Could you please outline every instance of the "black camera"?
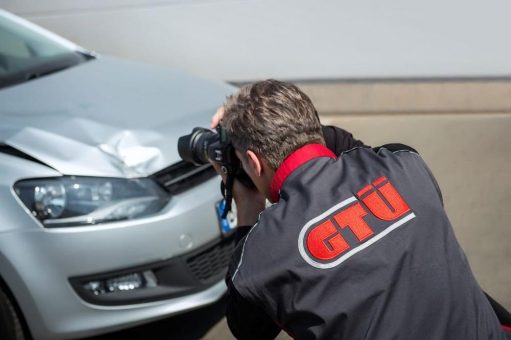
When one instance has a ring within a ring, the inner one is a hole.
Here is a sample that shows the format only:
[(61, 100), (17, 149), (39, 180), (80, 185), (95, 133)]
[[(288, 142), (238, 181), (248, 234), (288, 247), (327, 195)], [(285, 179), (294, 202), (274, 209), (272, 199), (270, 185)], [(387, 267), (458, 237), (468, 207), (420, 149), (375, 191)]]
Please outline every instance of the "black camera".
[(220, 126), (215, 130), (205, 129), (207, 128), (195, 127), (190, 134), (180, 137), (178, 141), (178, 151), (181, 158), (198, 166), (206, 164), (211, 160), (225, 166), (229, 165), (236, 166), (239, 161), (236, 157), (233, 146), (224, 130)]
[(221, 165), (223, 170), (227, 176), (227, 181), (222, 187), (223, 194), (226, 200), (226, 207), (224, 213), (225, 217), (230, 208), (232, 197), (232, 188), (234, 179), (239, 180), (244, 185), (248, 187), (255, 188), (255, 186), (249, 177), (243, 169), (240, 161), (236, 155), (235, 150), (228, 136), (222, 127), (218, 126), (216, 130), (212, 130), (198, 127), (194, 128), (190, 134), (182, 136), (178, 139), (178, 153), (183, 160), (199, 166), (209, 163), (209, 159)]

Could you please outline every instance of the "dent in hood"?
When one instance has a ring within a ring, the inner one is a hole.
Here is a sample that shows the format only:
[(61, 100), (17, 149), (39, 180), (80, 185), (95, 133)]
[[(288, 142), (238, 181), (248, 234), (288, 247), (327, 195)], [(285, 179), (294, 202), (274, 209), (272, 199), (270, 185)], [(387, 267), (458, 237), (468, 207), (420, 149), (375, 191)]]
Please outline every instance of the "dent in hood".
[(177, 149), (177, 138), (190, 132), (194, 126), (207, 126), (214, 111), (235, 88), (223, 83), (208, 81), (179, 72), (124, 60), (104, 57), (52, 75), (9, 88), (0, 91), (0, 141), (11, 146), (47, 164), (64, 174), (71, 175), (123, 177), (139, 177), (151, 174), (179, 160)]

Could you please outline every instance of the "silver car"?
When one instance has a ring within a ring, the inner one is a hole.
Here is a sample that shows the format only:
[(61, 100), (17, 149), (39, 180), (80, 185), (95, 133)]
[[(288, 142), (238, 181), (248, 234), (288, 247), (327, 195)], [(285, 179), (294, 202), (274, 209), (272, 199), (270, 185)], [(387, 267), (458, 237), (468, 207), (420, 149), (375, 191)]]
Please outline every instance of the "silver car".
[(89, 336), (153, 320), (202, 306), (218, 300), (225, 291), (223, 278), (234, 245), (230, 231), (234, 222), (219, 219), (219, 180), (210, 166), (197, 167), (180, 161), (176, 147), (178, 137), (190, 132), (193, 127), (207, 125), (214, 110), (234, 88), (224, 83), (204, 80), (181, 72), (110, 57), (101, 57), (9, 13), (0, 10), (0, 339), (21, 338), (29, 334), (36, 339), (56, 339)]

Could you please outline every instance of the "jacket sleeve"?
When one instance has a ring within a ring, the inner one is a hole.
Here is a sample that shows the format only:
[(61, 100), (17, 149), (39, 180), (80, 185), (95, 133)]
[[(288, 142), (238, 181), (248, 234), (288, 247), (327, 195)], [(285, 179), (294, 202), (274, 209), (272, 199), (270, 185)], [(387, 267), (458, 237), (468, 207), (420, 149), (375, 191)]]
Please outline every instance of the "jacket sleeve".
[(244, 238), (248, 233), (252, 227), (251, 225), (247, 225), (243, 226), (238, 226), (235, 230), (235, 236), (234, 234), (235, 240), (235, 245), (237, 246)]
[(511, 339), (511, 313), (509, 312), (501, 305), (495, 300), (487, 293), (485, 291), (484, 295), (485, 294), (489, 302), (495, 313), (501, 324), (502, 329), (504, 330), (509, 339)]
[(352, 134), (345, 130), (334, 126), (322, 126), (322, 130), (326, 144), (326, 146), (338, 156), (343, 152), (360, 146), (366, 146), (363, 142), (354, 138)]
[[(239, 254), (239, 249), (234, 254), (229, 270), (225, 278), (225, 282), (227, 286), (227, 303), (225, 313), (226, 319), (232, 334), (238, 339), (246, 340), (257, 339), (273, 339), (280, 333), (280, 327), (259, 307), (246, 299), (237, 291), (232, 282), (232, 274), (236, 267), (236, 265), (240, 259), (236, 260)], [(236, 229), (236, 247), (243, 240), (253, 226), (238, 226)]]
[[(261, 308), (244, 298), (236, 289), (231, 278), (235, 267), (238, 262), (239, 248), (233, 256), (233, 259), (226, 277), (226, 284), (228, 289), (227, 294), (226, 317), (229, 328), (234, 336), (238, 339), (247, 340), (254, 339), (273, 339), (278, 335), (281, 330), (277, 325)], [(253, 226), (237, 226), (235, 237), (237, 247), (243, 240)]]
[(228, 290), (226, 312), (227, 323), (231, 332), (237, 339), (244, 340), (258, 340), (273, 339), (280, 333), (281, 329), (277, 325), (262, 309), (243, 298), (229, 280), (228, 284)]

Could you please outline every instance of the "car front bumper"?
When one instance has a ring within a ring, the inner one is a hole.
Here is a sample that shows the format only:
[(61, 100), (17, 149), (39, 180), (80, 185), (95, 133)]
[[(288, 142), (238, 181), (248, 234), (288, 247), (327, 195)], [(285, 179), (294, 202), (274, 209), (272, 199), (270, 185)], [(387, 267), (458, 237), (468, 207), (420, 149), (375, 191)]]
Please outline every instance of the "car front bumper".
[[(44, 229), (40, 225), (0, 234), (0, 268), (21, 309), (35, 339), (54, 339), (83, 337), (128, 327), (192, 309), (211, 303), (219, 299), (226, 290), (223, 280), (224, 268), (208, 276), (197, 277), (187, 264), (201, 255), (218, 245), (230, 242), (221, 235), (214, 205), (219, 199), (217, 177), (173, 198), (160, 214), (151, 217), (129, 221), (83, 227)], [(148, 294), (135, 290), (123, 293), (115, 299), (97, 300), (87, 298), (79, 288), (85, 279), (100, 276), (114, 276), (137, 268), (168, 269), (159, 277), (164, 287), (146, 288), (149, 293), (151, 289), (163, 289), (161, 294)], [(11, 220), (25, 224), (39, 224), (20, 207), (10, 212)], [(208, 267), (207, 261), (201, 265)]]

